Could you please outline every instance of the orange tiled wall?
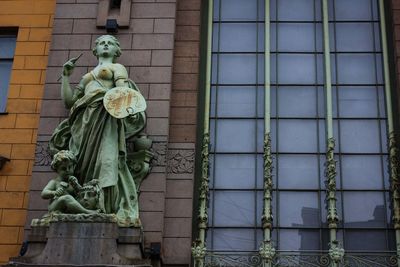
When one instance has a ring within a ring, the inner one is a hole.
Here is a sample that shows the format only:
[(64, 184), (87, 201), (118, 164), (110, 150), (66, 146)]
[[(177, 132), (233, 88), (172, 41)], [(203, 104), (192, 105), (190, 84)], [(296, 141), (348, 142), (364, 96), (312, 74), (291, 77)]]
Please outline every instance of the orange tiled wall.
[(19, 27), (12, 72), (10, 82), (7, 109), (8, 115), (0, 115), (0, 154), (11, 159), (0, 172), (0, 264), (7, 262), (9, 258), (18, 254), (23, 237), (30, 180), (31, 172), (34, 160), (35, 147), (41, 102), (46, 71), (48, 52), (50, 43), (52, 24), (55, 5), (55, 0), (0, 0), (0, 27)]

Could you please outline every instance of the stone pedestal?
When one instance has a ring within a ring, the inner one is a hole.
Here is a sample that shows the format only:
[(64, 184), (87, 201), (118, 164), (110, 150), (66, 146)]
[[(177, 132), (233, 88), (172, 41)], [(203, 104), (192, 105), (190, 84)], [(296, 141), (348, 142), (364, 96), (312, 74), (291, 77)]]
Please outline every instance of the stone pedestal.
[(31, 233), (28, 237), (28, 250), (24, 256), (12, 259), (8, 266), (16, 266), (20, 267), (27, 266), (127, 266), (141, 266), (151, 267), (150, 260), (144, 259), (143, 250), (143, 237), (141, 228), (119, 228), (116, 223), (108, 222), (54, 222), (47, 226), (33, 226)]

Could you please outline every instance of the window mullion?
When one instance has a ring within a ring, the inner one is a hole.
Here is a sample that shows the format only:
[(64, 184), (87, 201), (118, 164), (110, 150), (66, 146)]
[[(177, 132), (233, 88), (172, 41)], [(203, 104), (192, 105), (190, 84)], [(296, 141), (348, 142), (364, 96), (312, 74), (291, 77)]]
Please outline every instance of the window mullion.
[(326, 122), (326, 168), (325, 172), (326, 180), (326, 188), (327, 192), (326, 196), (327, 202), (327, 220), (330, 232), (329, 236), (330, 240), (330, 246), (329, 255), (331, 258), (333, 267), (339, 266), (340, 263), (344, 255), (344, 250), (337, 240), (337, 228), (339, 220), (336, 205), (336, 162), (334, 158), (335, 141), (333, 133), (333, 120), (332, 115), (333, 111), (332, 102), (333, 99), (332, 94), (331, 67), (330, 57), (329, 30), (328, 4), (327, 0), (322, 0), (323, 35), (324, 51), (324, 66), (326, 109), (326, 114), (325, 118)]

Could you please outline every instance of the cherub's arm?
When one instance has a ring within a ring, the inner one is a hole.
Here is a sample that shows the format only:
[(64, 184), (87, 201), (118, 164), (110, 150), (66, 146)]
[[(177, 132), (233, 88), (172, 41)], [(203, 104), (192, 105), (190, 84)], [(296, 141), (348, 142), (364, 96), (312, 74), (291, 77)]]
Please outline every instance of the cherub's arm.
[(44, 199), (48, 199), (52, 198), (57, 195), (56, 194), (57, 186), (55, 181), (54, 180), (50, 180), (41, 193), (41, 197)]
[(76, 177), (72, 176), (71, 175), (68, 179), (69, 184), (70, 184), (76, 193), (77, 193), (82, 190), (82, 186), (79, 183)]

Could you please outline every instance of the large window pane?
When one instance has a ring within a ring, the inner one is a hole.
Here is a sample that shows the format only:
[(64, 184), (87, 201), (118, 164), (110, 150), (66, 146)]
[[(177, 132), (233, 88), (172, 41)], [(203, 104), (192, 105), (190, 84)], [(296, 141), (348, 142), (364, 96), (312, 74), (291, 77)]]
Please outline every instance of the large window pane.
[(359, 51), (365, 51), (369, 52), (374, 50), (373, 26), (372, 23), (336, 23), (336, 51), (346, 51), (350, 52)]
[(340, 123), (340, 147), (342, 152), (349, 153), (379, 153), (380, 151), (379, 123), (375, 120), (342, 120)]
[(217, 152), (254, 152), (256, 145), (255, 137), (256, 129), (256, 120), (250, 120), (246, 119), (236, 120), (227, 119), (223, 120), (218, 120), (216, 127), (216, 140), (215, 140)]
[(280, 155), (278, 159), (279, 187), (282, 189), (315, 189), (319, 188), (318, 161), (318, 157), (315, 155)]
[(310, 52), (315, 51), (315, 32), (314, 28), (315, 28), (314, 24), (308, 23), (278, 23), (278, 51), (283, 52)]
[[(219, 30), (220, 32), (220, 42), (219, 51), (224, 52), (256, 52), (257, 44), (257, 24), (253, 23), (222, 23)], [(217, 47), (214, 47), (213, 51), (216, 51)]]
[(227, 188), (238, 189), (254, 189), (256, 182), (256, 155), (220, 155), (216, 154), (215, 157), (215, 173), (214, 184), (215, 188), (222, 188), (229, 189)]
[(255, 240), (256, 238), (254, 229), (231, 229), (214, 229), (212, 233), (213, 245), (213, 250), (234, 251), (244, 251), (255, 250), (256, 248)]
[(214, 226), (222, 226), (251, 227), (255, 225), (255, 195), (254, 191), (214, 191)]
[(279, 54), (278, 57), (278, 82), (281, 84), (316, 84), (316, 64), (315, 66), (316, 59), (314, 55), (298, 54)]
[(367, 156), (353, 155), (345, 156), (345, 155), (341, 157), (341, 167), (343, 178), (343, 189), (383, 189), (382, 167), (381, 156)]
[(314, 0), (277, 0), (278, 8), (278, 20), (297, 21), (314, 21)]
[[(339, 106), (340, 113), (340, 117), (370, 117), (374, 118), (378, 117), (378, 101), (377, 96), (378, 96), (376, 87), (364, 87), (354, 86), (352, 87), (344, 86), (338, 88)], [(380, 99), (380, 102), (383, 102), (383, 99)], [(380, 103), (381, 106), (383, 103)]]
[(335, 19), (340, 21), (341, 20), (371, 20), (373, 19), (372, 15), (371, 4), (370, 0), (334, 0), (335, 12)]
[[(213, 89), (212, 95), (214, 96), (211, 100), (211, 116), (226, 117), (252, 117), (256, 116), (257, 100), (257, 94), (256, 87), (245, 87), (233, 86), (229, 87), (225, 86), (221, 86), (217, 88), (213, 86), (212, 91)], [(216, 115), (214, 109), (215, 101), (216, 99)]]
[(1, 37), (0, 35), (0, 58), (5, 58), (12, 59), (14, 56), (16, 41), (16, 37)]
[(278, 115), (281, 117), (317, 117), (317, 89), (311, 86), (307, 87), (285, 87), (281, 86), (283, 87), (278, 87)]
[(343, 192), (344, 210), (344, 222), (345, 227), (350, 228), (377, 227), (385, 227), (386, 209), (384, 205), (384, 193), (380, 192)]
[(373, 54), (338, 54), (337, 57), (337, 66), (338, 70), (337, 76), (337, 80), (339, 84), (376, 84), (375, 65), (375, 59)]
[(386, 231), (382, 230), (347, 230), (345, 233), (346, 238), (345, 241), (345, 249), (349, 251), (349, 250), (360, 251), (358, 250), (371, 251), (377, 251), (388, 250), (387, 244)]
[(278, 145), (279, 152), (317, 152), (317, 122), (314, 120), (280, 120), (279, 122)]
[(219, 83), (224, 84), (256, 84), (256, 62), (257, 58), (256, 55), (237, 54), (227, 55), (224, 54), (219, 56), (219, 69), (218, 73), (219, 77)]
[(313, 192), (279, 192), (279, 225), (282, 227), (292, 227), (296, 228), (301, 227), (319, 227), (321, 220), (320, 212), (318, 204), (318, 194)]
[(12, 61), (0, 61), (0, 112), (4, 112), (6, 109), (6, 102), (8, 95), (8, 90), (10, 77), (12, 66)]
[(279, 250), (288, 250), (292, 251), (303, 250), (316, 250), (320, 249), (320, 232), (317, 230), (300, 229), (298, 230), (290, 230), (284, 229), (286, 230), (280, 230), (279, 233), (280, 240), (279, 245)]
[(220, 12), (221, 16), (221, 20), (233, 20), (238, 21), (243, 20), (256, 20), (257, 18), (257, 0), (218, 0), (221, 1), (221, 8)]

